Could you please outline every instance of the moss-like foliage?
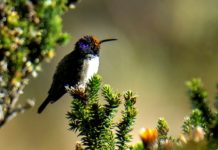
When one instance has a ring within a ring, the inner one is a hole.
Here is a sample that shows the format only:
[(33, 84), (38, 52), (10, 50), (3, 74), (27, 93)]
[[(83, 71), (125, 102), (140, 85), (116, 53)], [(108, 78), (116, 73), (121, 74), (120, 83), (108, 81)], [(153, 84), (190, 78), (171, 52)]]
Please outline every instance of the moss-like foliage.
[[(192, 106), (192, 111), (190, 115), (186, 117), (182, 126), (182, 132), (179, 138), (173, 138), (167, 135), (169, 130), (167, 123), (163, 118), (159, 119), (157, 127), (158, 132), (158, 136), (156, 139), (156, 143), (154, 142), (150, 143), (150, 145), (146, 143), (146, 145), (142, 143), (138, 143), (134, 148), (136, 150), (141, 150), (146, 149), (151, 150), (155, 149), (160, 150), (194, 150), (192, 149), (199, 150), (214, 150), (218, 149), (218, 143), (217, 145), (218, 137), (218, 112), (217, 107), (214, 109), (210, 108), (207, 102), (207, 93), (203, 86), (203, 85), (200, 79), (194, 79), (187, 82), (188, 91), (188, 95), (190, 99)], [(149, 139), (153, 138), (147, 134), (142, 138), (142, 142)], [(216, 96), (216, 105), (217, 103), (218, 96)], [(152, 135), (152, 133), (149, 134)]]
[(202, 117), (204, 118), (205, 122), (209, 124), (212, 123), (215, 118), (214, 114), (212, 112), (207, 103), (207, 99), (208, 95), (206, 91), (203, 87), (203, 85), (200, 79), (194, 79), (188, 82), (187, 83), (188, 90), (188, 94), (190, 98), (192, 106), (193, 109), (197, 109), (201, 111), (202, 113)]
[(17, 107), (17, 103), (20, 94), (22, 94), (24, 86), (28, 83), (28, 79), (30, 75), (35, 77), (40, 69), (41, 62), (45, 59), (49, 59), (53, 57), (55, 52), (55, 46), (61, 44), (66, 43), (69, 38), (68, 34), (62, 32), (62, 22), (61, 15), (71, 6), (77, 1), (75, 0), (1, 0), (0, 3), (0, 126), (2, 126), (6, 121), (10, 119), (18, 113), (23, 111), (33, 106), (33, 101), (27, 101), (25, 105)]
[[(85, 89), (79, 85), (75, 87), (68, 88), (69, 93), (72, 95), (73, 99), (71, 107), (71, 110), (67, 113), (67, 117), (70, 121), (70, 130), (78, 132), (81, 139), (82, 145), (84, 149), (95, 150), (112, 150), (116, 149), (125, 150), (130, 149), (129, 143), (131, 138), (130, 132), (133, 128), (133, 124), (135, 120), (136, 114), (136, 110), (135, 106), (136, 98), (134, 94), (130, 91), (124, 93), (123, 97), (118, 93), (113, 91), (109, 85), (104, 85), (101, 89), (101, 77), (98, 75), (94, 75), (91, 79)], [(114, 121), (115, 116), (118, 112), (118, 108), (122, 103), (123, 98), (124, 100), (124, 109), (121, 113), (123, 118), (117, 123)], [(100, 103), (100, 95), (99, 91), (101, 91), (101, 94), (104, 100), (103, 104)]]

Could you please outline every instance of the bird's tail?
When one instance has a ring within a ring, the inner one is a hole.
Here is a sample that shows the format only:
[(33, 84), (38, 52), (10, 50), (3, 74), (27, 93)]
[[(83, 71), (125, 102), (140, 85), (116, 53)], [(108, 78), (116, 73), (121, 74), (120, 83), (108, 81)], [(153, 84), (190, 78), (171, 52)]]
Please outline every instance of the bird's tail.
[(48, 96), (40, 106), (38, 109), (38, 113), (41, 113), (50, 102), (50, 98)]

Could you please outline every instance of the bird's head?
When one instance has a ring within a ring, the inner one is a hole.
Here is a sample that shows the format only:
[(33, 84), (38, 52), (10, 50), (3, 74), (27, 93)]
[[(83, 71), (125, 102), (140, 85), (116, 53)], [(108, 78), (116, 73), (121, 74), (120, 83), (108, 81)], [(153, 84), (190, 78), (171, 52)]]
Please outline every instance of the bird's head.
[(111, 39), (99, 40), (97, 39), (93, 36), (84, 36), (83, 38), (79, 39), (79, 40), (76, 44), (75, 50), (76, 50), (80, 53), (86, 55), (90, 54), (93, 55), (99, 55), (99, 53), (100, 45), (104, 42), (113, 41), (118, 39)]

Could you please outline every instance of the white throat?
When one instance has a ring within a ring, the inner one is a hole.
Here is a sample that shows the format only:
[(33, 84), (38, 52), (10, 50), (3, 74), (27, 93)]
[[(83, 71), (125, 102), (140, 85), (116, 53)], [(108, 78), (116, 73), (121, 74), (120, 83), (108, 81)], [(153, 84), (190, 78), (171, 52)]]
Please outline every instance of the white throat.
[(81, 75), (81, 80), (79, 81), (86, 84), (92, 76), (98, 72), (99, 62), (99, 56), (92, 56), (92, 57), (85, 59), (83, 63)]

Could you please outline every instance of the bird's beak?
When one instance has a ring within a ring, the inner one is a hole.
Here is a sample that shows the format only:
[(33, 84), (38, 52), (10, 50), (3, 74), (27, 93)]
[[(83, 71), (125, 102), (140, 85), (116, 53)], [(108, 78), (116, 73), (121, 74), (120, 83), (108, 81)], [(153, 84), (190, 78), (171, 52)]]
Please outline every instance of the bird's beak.
[(98, 43), (100, 44), (104, 42), (114, 41), (118, 39), (105, 39), (103, 40), (102, 40)]

